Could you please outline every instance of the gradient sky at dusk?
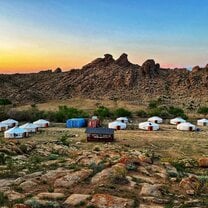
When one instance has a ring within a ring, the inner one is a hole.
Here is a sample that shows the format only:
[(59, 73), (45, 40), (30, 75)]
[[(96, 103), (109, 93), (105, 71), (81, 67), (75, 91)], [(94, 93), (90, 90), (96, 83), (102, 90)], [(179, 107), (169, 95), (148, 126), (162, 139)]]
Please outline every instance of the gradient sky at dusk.
[(197, 65), (205, 66), (208, 62), (208, 0), (100, 0), (0, 0), (0, 73), (11, 72), (28, 72), (46, 69), (60, 67), (64, 69), (78, 68), (98, 57), (102, 57), (106, 53), (110, 53), (116, 58), (123, 52), (128, 53), (131, 62), (141, 64), (148, 58), (152, 58), (165, 67), (187, 67)]

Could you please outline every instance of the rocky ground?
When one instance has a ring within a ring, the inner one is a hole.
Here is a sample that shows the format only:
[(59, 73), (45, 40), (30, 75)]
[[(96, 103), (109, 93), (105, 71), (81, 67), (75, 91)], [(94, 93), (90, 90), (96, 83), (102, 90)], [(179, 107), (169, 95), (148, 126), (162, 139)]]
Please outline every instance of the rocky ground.
[[(79, 135), (63, 135), (57, 139), (48, 141), (28, 140), (9, 141), (2, 139), (0, 145), (0, 207), (31, 208), (36, 208), (43, 207), (47, 208), (56, 207), (120, 208), (129, 207), (147, 208), (178, 207), (208, 207), (208, 201), (207, 197), (208, 189), (208, 178), (207, 174), (208, 158), (202, 158), (195, 164), (186, 162), (184, 167), (181, 163), (173, 163), (163, 162), (152, 152), (130, 147), (119, 142), (111, 143), (93, 143), (89, 146), (83, 139), (79, 139)], [(193, 169), (198, 169), (201, 171), (195, 171), (193, 175)], [(191, 166), (192, 171), (189, 171)]]

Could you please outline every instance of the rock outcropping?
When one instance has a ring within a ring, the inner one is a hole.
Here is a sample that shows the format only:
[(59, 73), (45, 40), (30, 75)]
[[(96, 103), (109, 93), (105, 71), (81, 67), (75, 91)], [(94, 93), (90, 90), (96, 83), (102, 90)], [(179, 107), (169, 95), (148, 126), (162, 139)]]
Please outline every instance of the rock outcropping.
[(145, 61), (141, 66), (131, 63), (128, 59), (127, 54), (123, 53), (116, 61), (111, 54), (105, 54), (103, 58), (98, 58), (86, 65), (81, 69), (73, 69), (64, 73), (59, 68), (52, 73), (52, 70), (42, 71), (38, 73), (5, 75), (0, 75), (0, 97), (6, 98), (10, 99), (13, 103), (22, 103), (45, 102), (50, 100), (67, 99), (78, 96), (95, 99), (112, 99), (114, 98), (124, 100), (136, 101), (145, 103), (153, 98), (155, 99), (159, 98), (168, 104), (180, 105), (199, 104), (206, 104), (208, 100), (207, 98), (208, 88), (208, 67), (201, 68), (197, 66), (191, 71), (184, 69), (167, 69), (161, 68), (159, 64), (152, 59)]

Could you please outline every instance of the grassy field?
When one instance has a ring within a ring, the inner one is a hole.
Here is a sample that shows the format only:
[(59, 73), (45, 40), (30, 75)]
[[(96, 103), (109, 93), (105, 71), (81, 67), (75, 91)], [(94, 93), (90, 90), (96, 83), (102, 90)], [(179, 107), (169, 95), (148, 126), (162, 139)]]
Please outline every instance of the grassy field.
[[(117, 144), (122, 145), (126, 148), (129, 148), (141, 150), (146, 150), (152, 152), (156, 155), (160, 156), (163, 160), (184, 159), (193, 159), (197, 160), (200, 156), (208, 156), (208, 127), (203, 127), (201, 132), (186, 132), (178, 131), (175, 126), (166, 124), (162, 124), (160, 130), (156, 132), (152, 132), (140, 130), (126, 130), (116, 131), (115, 134), (116, 141), (112, 144)], [(42, 130), (40, 133), (33, 135), (29, 138), (25, 139), (21, 139), (20, 142), (25, 142), (29, 140), (39, 142), (45, 142), (53, 140), (56, 140), (64, 135), (76, 135), (76, 137), (72, 137), (73, 142), (81, 142), (82, 148), (93, 148), (94, 145), (103, 145), (103, 143), (94, 143), (86, 142), (85, 128), (77, 129), (68, 129), (64, 127), (64, 124), (54, 124), (54, 126), (47, 129)], [(3, 133), (1, 136), (3, 140)]]
[[(103, 100), (97, 100), (78, 98), (73, 98), (66, 100), (62, 101), (60, 100), (56, 101), (52, 101), (45, 103), (37, 104), (38, 109), (43, 110), (49, 110), (54, 111), (58, 109), (58, 106), (62, 105), (66, 105), (72, 107), (78, 108), (79, 109), (86, 110), (90, 112), (92, 112), (96, 109), (98, 105), (102, 105), (107, 107), (111, 109), (119, 108), (120, 107), (124, 107), (129, 110), (131, 111), (135, 111), (146, 108), (145, 107), (145, 105), (140, 105), (142, 104), (138, 101), (139, 102), (123, 101)], [(24, 106), (17, 107), (17, 109), (21, 110), (30, 108), (32, 106), (28, 105), (22, 105)]]

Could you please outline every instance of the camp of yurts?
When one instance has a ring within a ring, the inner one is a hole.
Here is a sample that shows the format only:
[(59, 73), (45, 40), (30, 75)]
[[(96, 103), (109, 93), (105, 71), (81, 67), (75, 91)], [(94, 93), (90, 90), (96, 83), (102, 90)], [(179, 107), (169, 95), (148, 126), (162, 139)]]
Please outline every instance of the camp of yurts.
[(185, 123), (187, 121), (185, 120), (184, 119), (180, 117), (176, 117), (176, 118), (170, 120), (170, 124), (176, 125), (181, 123)]
[(20, 128), (22, 128), (26, 130), (27, 132), (32, 133), (36, 133), (38, 130), (38, 126), (32, 123), (27, 123), (25, 124), (20, 126)]
[(129, 121), (127, 117), (120, 117), (115, 120), (122, 122), (123, 123), (128, 123)]
[(188, 122), (184, 122), (186, 123), (181, 123), (177, 125), (177, 129), (183, 131), (195, 131), (196, 130), (196, 126)]
[(6, 138), (10, 138), (10, 139), (14, 138), (16, 139), (20, 138), (24, 138), (28, 136), (28, 132), (24, 129), (19, 127), (14, 127), (4, 132), (4, 137)]
[(150, 117), (148, 120), (149, 122), (158, 123), (159, 124), (163, 122), (163, 119), (157, 116), (152, 116), (154, 117)]
[(49, 127), (50, 123), (49, 121), (42, 119), (40, 119), (32, 123), (34, 124), (39, 128), (45, 128)]
[(197, 120), (197, 125), (202, 126), (208, 126), (208, 119), (202, 118), (204, 119), (201, 119)]
[(2, 132), (7, 130), (8, 129), (8, 125), (0, 122), (0, 131)]
[(1, 122), (1, 123), (5, 124), (10, 128), (17, 126), (18, 126), (18, 121), (17, 121), (13, 119), (8, 119)]
[(139, 123), (139, 129), (150, 131), (155, 131), (159, 130), (159, 125), (153, 122), (150, 122), (149, 121), (145, 122)]
[(108, 125), (108, 129), (109, 128), (117, 130), (121, 130), (126, 129), (127, 126), (126, 123), (124, 123), (120, 121), (112, 121), (114, 122), (110, 122)]

